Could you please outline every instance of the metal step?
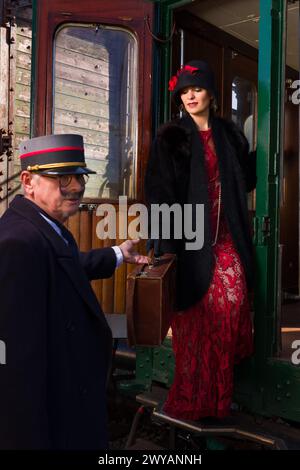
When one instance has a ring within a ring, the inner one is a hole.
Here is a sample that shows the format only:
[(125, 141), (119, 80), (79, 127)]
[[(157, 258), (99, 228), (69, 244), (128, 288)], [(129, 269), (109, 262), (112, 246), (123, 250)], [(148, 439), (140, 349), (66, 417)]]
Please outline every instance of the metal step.
[(185, 430), (204, 437), (213, 436), (224, 436), (255, 442), (270, 448), (278, 450), (286, 450), (287, 447), (284, 441), (280, 438), (266, 433), (258, 426), (246, 424), (246, 425), (239, 422), (239, 417), (233, 418), (216, 419), (212, 418), (205, 419), (198, 421), (191, 421), (174, 418), (168, 415), (162, 410), (162, 406), (155, 408), (154, 409), (152, 414), (153, 420), (166, 423), (173, 427)]

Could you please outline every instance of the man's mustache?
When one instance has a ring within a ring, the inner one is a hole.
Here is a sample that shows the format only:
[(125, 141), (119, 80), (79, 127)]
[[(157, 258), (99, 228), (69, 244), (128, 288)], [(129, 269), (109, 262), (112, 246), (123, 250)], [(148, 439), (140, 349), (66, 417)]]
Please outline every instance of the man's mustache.
[(66, 199), (73, 200), (77, 200), (81, 198), (82, 198), (83, 194), (84, 194), (84, 190), (83, 190), (79, 192), (68, 192), (61, 190), (61, 192), (62, 196)]

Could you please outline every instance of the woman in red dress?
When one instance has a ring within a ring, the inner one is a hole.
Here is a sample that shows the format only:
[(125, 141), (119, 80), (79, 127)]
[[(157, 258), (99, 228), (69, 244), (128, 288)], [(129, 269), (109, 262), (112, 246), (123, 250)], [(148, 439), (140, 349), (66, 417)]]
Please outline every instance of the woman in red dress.
[(216, 94), (213, 75), (207, 63), (197, 60), (184, 65), (170, 81), (170, 87), (176, 104), (184, 109), (183, 117), (161, 127), (153, 146), (146, 174), (146, 196), (149, 203), (179, 203), (184, 209), (184, 204), (191, 204), (194, 212), (197, 204), (204, 204), (204, 246), (198, 250), (187, 250), (185, 239), (179, 240), (174, 237), (160, 241), (160, 251), (176, 253), (178, 257), (177, 310), (172, 322), (172, 337), (175, 360), (175, 377), (164, 407), (165, 412), (176, 418), (195, 420), (210, 416), (223, 418), (229, 414), (233, 390), (233, 365), (252, 353), (252, 326), (247, 292), (253, 280), (252, 249), (248, 217), (246, 192), (254, 188), (256, 181), (254, 156), (250, 154), (246, 139), (240, 130), (232, 123), (216, 117), (214, 113)]

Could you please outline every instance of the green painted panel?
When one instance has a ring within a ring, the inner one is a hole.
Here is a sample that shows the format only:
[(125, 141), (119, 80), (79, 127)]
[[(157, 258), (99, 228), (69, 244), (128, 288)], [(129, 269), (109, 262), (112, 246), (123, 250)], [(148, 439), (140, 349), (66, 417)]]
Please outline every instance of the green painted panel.
[(174, 358), (172, 349), (170, 344), (166, 343), (159, 348), (155, 348), (153, 352), (153, 380), (160, 382), (169, 386), (172, 384), (174, 377)]
[[(256, 196), (257, 194), (256, 216), (258, 223), (258, 230), (256, 252), (257, 271), (255, 305), (255, 330), (256, 336), (255, 349), (259, 366), (266, 362), (267, 358), (275, 354), (276, 348), (276, 324), (279, 241), (278, 237), (279, 223), (279, 172), (282, 141), (283, 118), (284, 64), (285, 16), (286, 4), (285, 0), (265, 0), (260, 2), (259, 63), (258, 71), (259, 75), (258, 92), (258, 125), (257, 170), (258, 178)], [(267, 224), (269, 229), (265, 231)]]

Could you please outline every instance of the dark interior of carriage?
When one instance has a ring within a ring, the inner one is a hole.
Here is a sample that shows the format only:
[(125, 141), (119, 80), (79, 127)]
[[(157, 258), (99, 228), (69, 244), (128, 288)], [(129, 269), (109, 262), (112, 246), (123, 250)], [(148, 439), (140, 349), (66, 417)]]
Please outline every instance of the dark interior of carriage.
[[(173, 68), (179, 67), (181, 63), (199, 57), (209, 62), (216, 73), (219, 96), (219, 109), (222, 114), (234, 120), (244, 131), (251, 148), (255, 148), (257, 140), (257, 96), (259, 29), (259, 0), (253, 0), (248, 2), (212, 0), (203, 0), (177, 10), (175, 19), (179, 32), (174, 39), (173, 58)], [(300, 303), (299, 228), (299, 108), (292, 103), (292, 83), (299, 78), (299, 40), (298, 36), (299, 14), (299, 2), (288, 2), (287, 21), (285, 101), (284, 107), (285, 115), (283, 172), (280, 217), (280, 260), (281, 266), (279, 279), (278, 344), (278, 357), (284, 360), (290, 360), (293, 350), (291, 346), (294, 340), (300, 339)], [(255, 212), (256, 195), (254, 190), (248, 200), (250, 215)]]

